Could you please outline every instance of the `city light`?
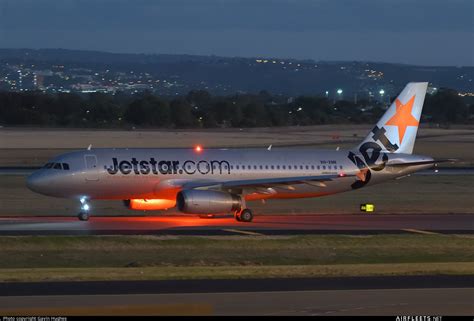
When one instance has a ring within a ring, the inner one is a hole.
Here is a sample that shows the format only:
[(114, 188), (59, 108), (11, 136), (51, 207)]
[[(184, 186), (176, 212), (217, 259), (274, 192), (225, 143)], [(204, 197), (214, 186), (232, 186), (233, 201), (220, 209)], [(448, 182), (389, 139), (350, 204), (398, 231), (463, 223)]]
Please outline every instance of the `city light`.
[(342, 89), (337, 89), (337, 94), (340, 95), (344, 92), (343, 91)]
[(384, 95), (385, 93), (384, 89), (381, 89), (379, 92), (380, 95)]

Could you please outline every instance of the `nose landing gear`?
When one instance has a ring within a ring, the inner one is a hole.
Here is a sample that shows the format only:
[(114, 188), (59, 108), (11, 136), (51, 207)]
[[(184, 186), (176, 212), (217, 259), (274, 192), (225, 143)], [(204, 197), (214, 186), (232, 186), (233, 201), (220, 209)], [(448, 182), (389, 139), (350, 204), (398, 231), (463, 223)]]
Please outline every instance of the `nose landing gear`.
[(78, 219), (82, 221), (88, 221), (90, 216), (89, 214), (90, 206), (88, 203), (86, 198), (81, 198), (80, 200), (81, 204), (81, 208), (79, 213), (78, 215)]

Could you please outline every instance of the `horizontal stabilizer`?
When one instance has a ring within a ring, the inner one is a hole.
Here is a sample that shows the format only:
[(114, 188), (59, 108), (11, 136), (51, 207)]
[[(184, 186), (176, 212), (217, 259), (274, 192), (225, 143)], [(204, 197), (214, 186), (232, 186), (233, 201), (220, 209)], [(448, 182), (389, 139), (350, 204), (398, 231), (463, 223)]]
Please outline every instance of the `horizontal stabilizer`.
[(411, 166), (426, 165), (432, 164), (434, 165), (440, 163), (453, 163), (457, 161), (457, 159), (437, 159), (435, 160), (420, 161), (410, 162), (405, 162), (390, 164), (392, 163), (387, 163), (386, 166), (399, 167)]

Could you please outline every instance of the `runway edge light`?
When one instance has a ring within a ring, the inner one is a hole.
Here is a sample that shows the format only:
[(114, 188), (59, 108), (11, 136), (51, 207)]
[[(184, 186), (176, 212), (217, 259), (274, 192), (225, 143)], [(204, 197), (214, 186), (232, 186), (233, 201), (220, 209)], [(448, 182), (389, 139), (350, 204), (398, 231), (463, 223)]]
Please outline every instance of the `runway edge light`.
[(370, 203), (364, 203), (366, 204), (361, 204), (360, 207), (360, 211), (365, 212), (374, 212), (375, 210), (375, 208), (374, 204)]

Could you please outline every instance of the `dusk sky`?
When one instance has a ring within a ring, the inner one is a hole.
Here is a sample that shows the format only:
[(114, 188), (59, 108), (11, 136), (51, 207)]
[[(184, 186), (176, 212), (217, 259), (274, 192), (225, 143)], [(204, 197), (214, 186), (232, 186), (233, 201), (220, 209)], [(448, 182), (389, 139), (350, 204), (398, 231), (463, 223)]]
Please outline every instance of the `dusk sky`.
[(316, 60), (364, 60), (429, 65), (474, 65), (474, 0), (468, 0), (245, 0), (0, 0), (0, 48), (57, 48), (95, 50), (125, 53), (162, 53), (257, 57), (308, 58)]

